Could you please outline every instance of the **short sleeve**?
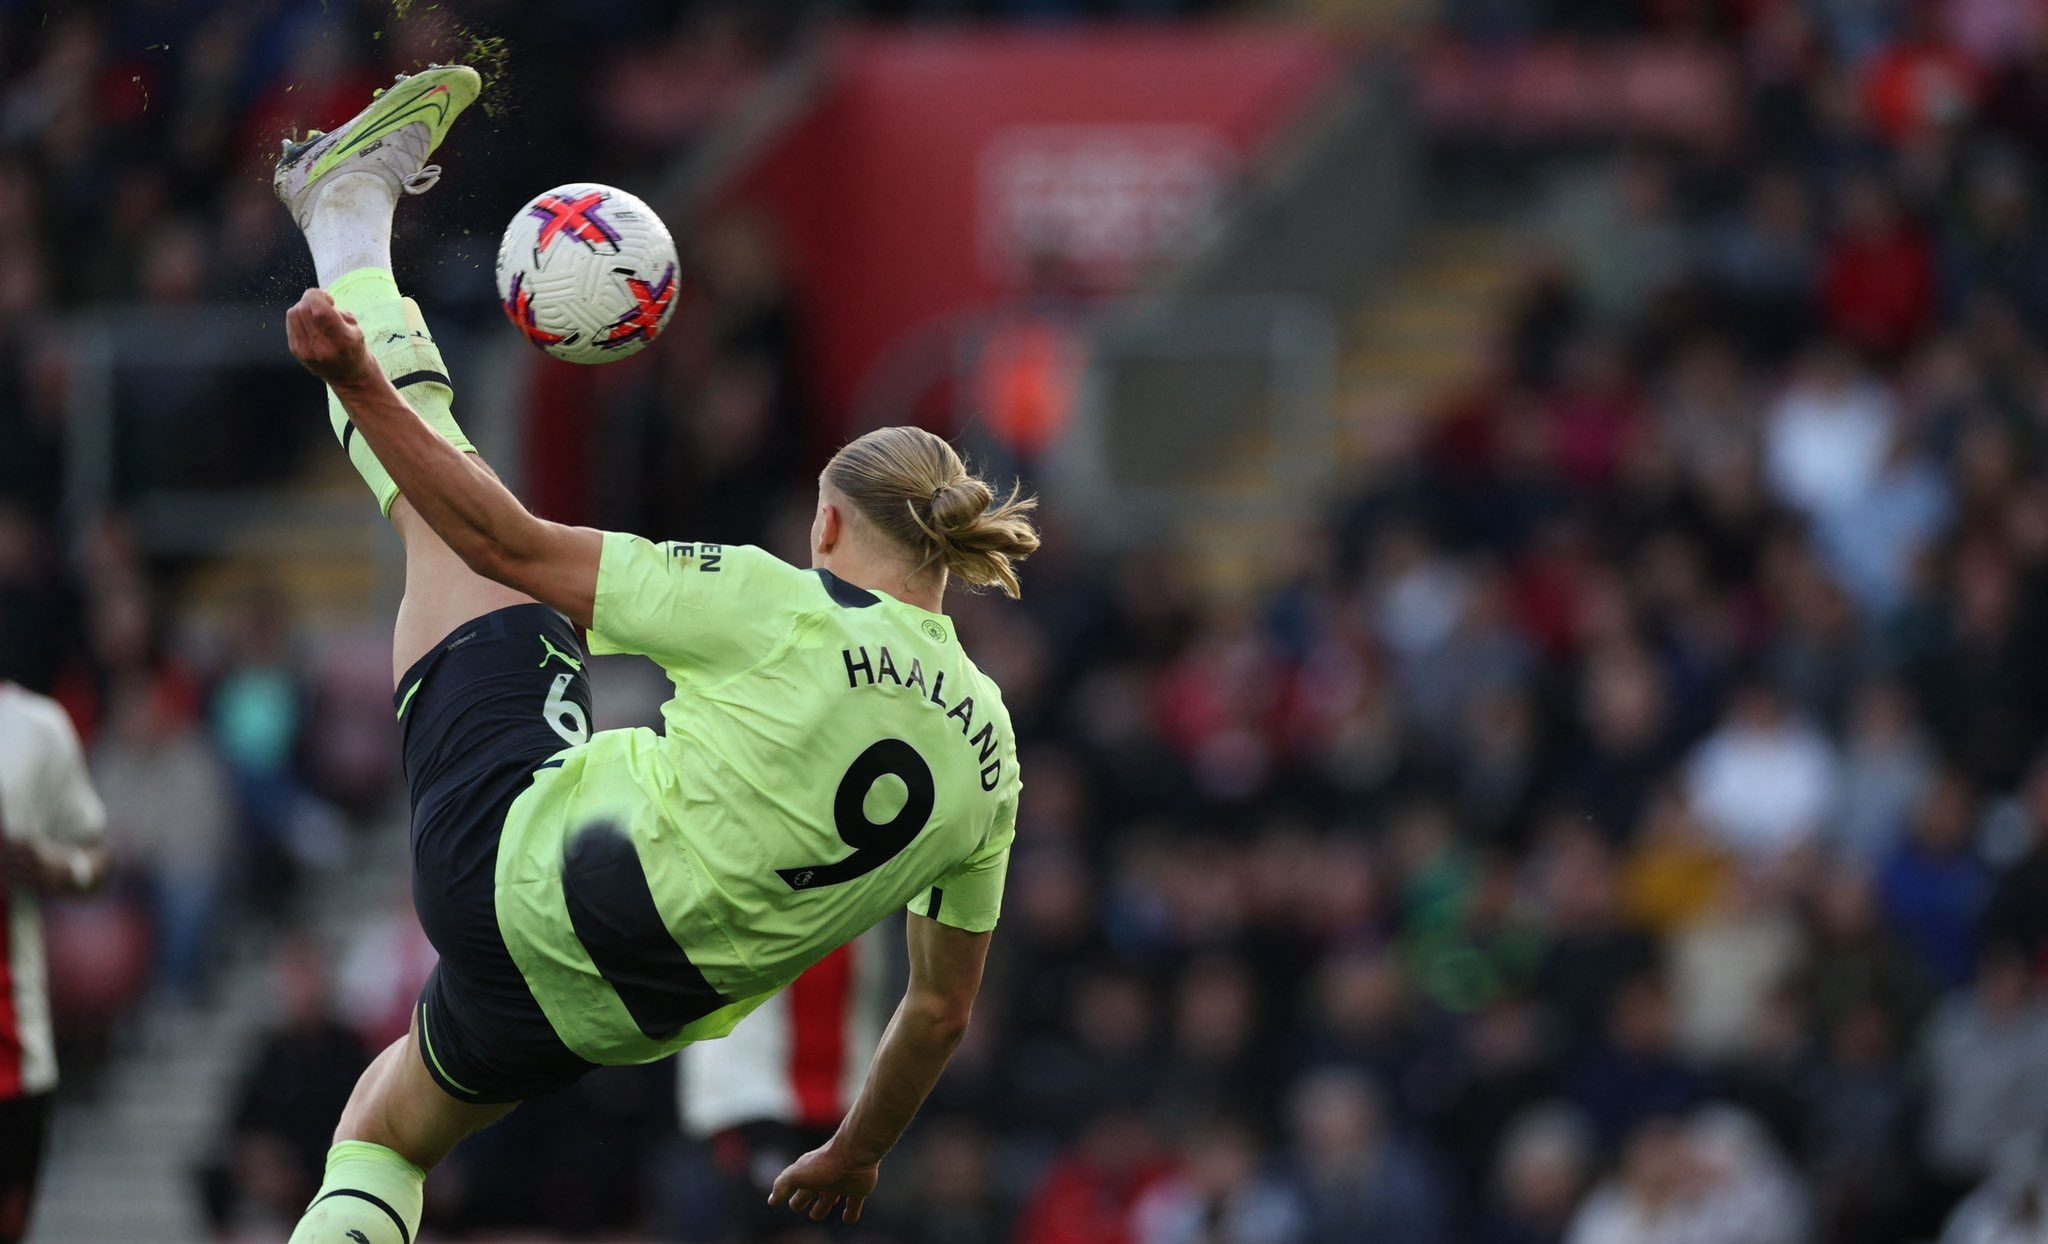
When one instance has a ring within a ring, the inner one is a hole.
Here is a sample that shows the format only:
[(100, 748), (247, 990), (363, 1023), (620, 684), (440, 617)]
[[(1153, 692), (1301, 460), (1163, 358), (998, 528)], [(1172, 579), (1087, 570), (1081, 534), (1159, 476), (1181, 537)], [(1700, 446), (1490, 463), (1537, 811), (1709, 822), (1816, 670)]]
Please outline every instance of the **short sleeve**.
[(999, 809), (988, 841), (966, 862), (915, 896), (907, 907), (910, 912), (963, 931), (977, 933), (992, 930), (998, 922), (1014, 835), (1017, 803), (1014, 791)]
[(93, 786), (79, 740), (67, 714), (55, 708), (50, 715), (46, 756), (42, 774), (44, 822), (39, 831), (48, 841), (73, 846), (96, 845), (103, 837), (106, 817), (104, 807)]
[(784, 640), (807, 607), (805, 589), (817, 590), (809, 576), (755, 546), (679, 542), (654, 543), (628, 533), (608, 532), (604, 537), (589, 640), (593, 654), (629, 653), (648, 657), (684, 676), (743, 669), (765, 656)]

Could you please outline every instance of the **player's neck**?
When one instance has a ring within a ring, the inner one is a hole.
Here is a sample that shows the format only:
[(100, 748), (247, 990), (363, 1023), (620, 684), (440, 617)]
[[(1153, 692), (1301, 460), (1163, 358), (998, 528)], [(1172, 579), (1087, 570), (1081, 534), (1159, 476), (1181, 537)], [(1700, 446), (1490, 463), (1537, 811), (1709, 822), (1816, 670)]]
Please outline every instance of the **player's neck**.
[(885, 565), (854, 557), (827, 556), (818, 560), (817, 567), (854, 586), (884, 595), (933, 613), (943, 613), (943, 600), (946, 580), (943, 573), (919, 575), (906, 579), (902, 565), (894, 563)]

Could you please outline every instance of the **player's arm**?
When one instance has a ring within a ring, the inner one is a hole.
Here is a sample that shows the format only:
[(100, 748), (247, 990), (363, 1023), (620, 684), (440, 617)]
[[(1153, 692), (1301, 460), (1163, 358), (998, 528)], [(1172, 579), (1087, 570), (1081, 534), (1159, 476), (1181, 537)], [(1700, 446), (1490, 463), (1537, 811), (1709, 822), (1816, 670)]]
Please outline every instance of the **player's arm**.
[(479, 460), (454, 448), (416, 415), (377, 365), (353, 316), (338, 309), (324, 290), (311, 289), (286, 313), (288, 340), (293, 356), (331, 388), (405, 497), (431, 529), (478, 574), (530, 595), (585, 628), (591, 623), (602, 544), (600, 531), (551, 523), (530, 513)]
[(53, 706), (44, 738), (44, 758), (38, 772), (37, 794), (30, 802), (35, 819), (28, 824), (29, 835), (8, 839), (0, 850), (0, 883), (23, 885), (46, 894), (85, 894), (99, 889), (106, 881), (110, 862), (103, 842), (105, 810), (92, 786), (82, 747), (68, 718)]
[(911, 982), (881, 1041), (858, 1099), (831, 1141), (792, 1163), (777, 1179), (769, 1199), (822, 1222), (843, 1198), (845, 1222), (858, 1222), (865, 1199), (875, 1187), (879, 1162), (892, 1150), (936, 1084), (966, 1030), (981, 981), (991, 932), (966, 932), (917, 914), (907, 920)]

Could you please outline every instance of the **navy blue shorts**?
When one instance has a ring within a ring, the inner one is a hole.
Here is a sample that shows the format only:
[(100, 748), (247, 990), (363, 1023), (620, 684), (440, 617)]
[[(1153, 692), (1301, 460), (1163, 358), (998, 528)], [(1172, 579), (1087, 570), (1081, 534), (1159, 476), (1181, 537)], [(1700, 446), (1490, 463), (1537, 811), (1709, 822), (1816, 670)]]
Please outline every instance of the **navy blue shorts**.
[(566, 1085), (595, 1067), (566, 1048), (540, 1009), (500, 935), (495, 906), (495, 870), (500, 837), (508, 810), (555, 754), (588, 737), (591, 697), (581, 637), (563, 617), (543, 605), (526, 604), (493, 611), (458, 628), (408, 670), (395, 691), (411, 807), (414, 904), (422, 927), (441, 957), (421, 996), (416, 1016), (426, 1068), (441, 1087), (460, 1100), (479, 1104), (519, 1101)]

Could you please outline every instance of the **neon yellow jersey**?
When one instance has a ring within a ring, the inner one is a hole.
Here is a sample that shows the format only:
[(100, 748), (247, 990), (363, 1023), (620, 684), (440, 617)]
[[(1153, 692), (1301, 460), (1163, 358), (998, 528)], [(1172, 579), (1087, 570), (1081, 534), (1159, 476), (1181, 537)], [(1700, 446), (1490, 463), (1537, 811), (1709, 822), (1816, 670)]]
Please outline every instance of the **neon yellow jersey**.
[(496, 874), (499, 930), (540, 1006), (571, 1050), (601, 1064), (652, 1061), (696, 1040), (720, 1036), (811, 964), (900, 907), (970, 932), (996, 925), (1021, 787), (1011, 724), (998, 690), (962, 651), (949, 619), (815, 571), (801, 571), (755, 547), (653, 542), (611, 532), (604, 539), (590, 640), (593, 653), (639, 653), (663, 665), (676, 691), (663, 710), (665, 729), (606, 730), (554, 757), (508, 812)]

